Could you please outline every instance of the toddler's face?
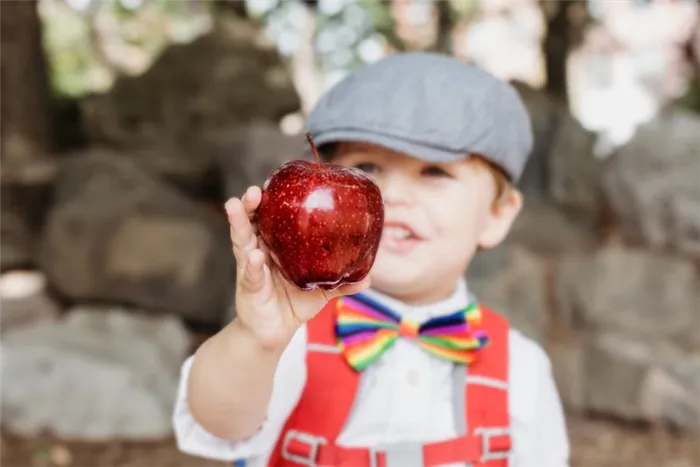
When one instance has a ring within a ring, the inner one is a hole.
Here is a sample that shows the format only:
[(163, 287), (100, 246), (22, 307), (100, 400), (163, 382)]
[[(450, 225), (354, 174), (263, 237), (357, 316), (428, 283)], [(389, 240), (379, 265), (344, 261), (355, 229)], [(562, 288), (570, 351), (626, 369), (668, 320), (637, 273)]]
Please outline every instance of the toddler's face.
[(496, 188), (492, 175), (484, 168), (465, 159), (449, 163), (430, 163), (373, 145), (360, 143), (343, 143), (336, 152), (332, 162), (361, 169), (372, 176), (382, 192), (385, 206), (385, 225), (376, 261), (370, 275), (373, 288), (408, 302), (417, 303), (443, 299), (453, 292), (456, 281), (464, 272), (478, 246), (491, 247), (499, 243), (507, 232), (520, 207), (520, 197), (516, 194), (506, 201), (501, 209), (492, 209)]

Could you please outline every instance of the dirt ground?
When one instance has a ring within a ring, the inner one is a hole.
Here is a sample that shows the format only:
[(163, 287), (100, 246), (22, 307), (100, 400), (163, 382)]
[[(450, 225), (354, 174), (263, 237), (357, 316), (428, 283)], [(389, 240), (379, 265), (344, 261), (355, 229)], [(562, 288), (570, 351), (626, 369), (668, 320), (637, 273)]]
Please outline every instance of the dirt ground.
[[(620, 425), (610, 421), (586, 419), (571, 417), (569, 423), (570, 436), (572, 444), (572, 467), (700, 467), (700, 437), (678, 436), (664, 429), (638, 428)], [(20, 439), (2, 433), (0, 449), (0, 466), (5, 467), (223, 467), (231, 464), (209, 461), (188, 456), (178, 452), (172, 440), (150, 443), (88, 443), (70, 442), (66, 443), (48, 438), (27, 440)]]

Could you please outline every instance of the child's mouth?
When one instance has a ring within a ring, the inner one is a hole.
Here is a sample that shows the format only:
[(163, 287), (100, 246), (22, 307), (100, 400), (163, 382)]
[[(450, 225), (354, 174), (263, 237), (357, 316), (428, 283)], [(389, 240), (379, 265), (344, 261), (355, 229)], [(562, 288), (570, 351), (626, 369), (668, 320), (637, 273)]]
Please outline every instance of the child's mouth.
[(408, 229), (404, 227), (400, 226), (386, 226), (384, 229), (384, 234), (389, 238), (394, 239), (403, 240), (411, 238), (415, 238), (415, 235)]
[(409, 227), (405, 225), (391, 223), (393, 224), (385, 224), (383, 231), (381, 244), (383, 248), (393, 253), (399, 254), (403, 254), (407, 253), (415, 247), (419, 243), (420, 239)]

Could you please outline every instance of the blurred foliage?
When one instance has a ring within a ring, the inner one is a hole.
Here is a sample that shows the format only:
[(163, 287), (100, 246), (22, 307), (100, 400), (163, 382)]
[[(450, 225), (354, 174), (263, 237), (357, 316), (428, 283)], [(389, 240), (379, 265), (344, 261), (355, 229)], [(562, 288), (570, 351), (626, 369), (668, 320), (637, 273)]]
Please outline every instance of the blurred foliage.
[(77, 1), (57, 0), (41, 0), (40, 11), (44, 24), (44, 40), (49, 62), (53, 89), (60, 96), (76, 96), (108, 89), (117, 75), (124, 74), (135, 75), (143, 72), (165, 47), (173, 43), (187, 43), (211, 28), (213, 2), (176, 2), (165, 0), (153, 0), (138, 4), (132, 1), (103, 2), (98, 0)]
[[(406, 50), (407, 46), (398, 35), (391, 1), (363, 0), (214, 0), (191, 1), (151, 0), (39, 0), (45, 28), (44, 39), (50, 66), (52, 85), (57, 95), (74, 97), (107, 90), (119, 75), (137, 75), (145, 71), (169, 44), (186, 43), (215, 28), (224, 26), (230, 13), (244, 15), (260, 24), (270, 38), (275, 41), (281, 54), (290, 57), (301, 47), (309, 14), (313, 15), (313, 45), (316, 63), (321, 72), (331, 74), (349, 71), (377, 58), (389, 49), (395, 51)], [(448, 50), (452, 47), (444, 31), (456, 26), (467, 24), (481, 12), (484, 0), (445, 0), (437, 14), (443, 14), (442, 37), (439, 32), (436, 47)], [(700, 92), (696, 83), (677, 103), (691, 109), (700, 109)], [(548, 14), (553, 14), (557, 3), (543, 0), (540, 4)], [(416, 1), (417, 8), (432, 8), (433, 0)]]
[(53, 88), (60, 94), (74, 95), (108, 86), (110, 79), (109, 75), (106, 71), (95, 65), (92, 48), (88, 39), (89, 35), (86, 22), (78, 15), (68, 8), (52, 8), (48, 19), (45, 14), (44, 29), (44, 38), (51, 74)]
[[(225, 22), (227, 10), (223, 1), (122, 0), (111, 2), (96, 0), (41, 0), (41, 12), (45, 26), (45, 43), (51, 69), (53, 88), (58, 95), (76, 96), (108, 89), (118, 74), (136, 75), (143, 72), (168, 44), (188, 42)], [(340, 2), (336, 0), (303, 1), (297, 0), (246, 0), (245, 11), (250, 18), (259, 22), (285, 55), (293, 54), (298, 46), (299, 24), (302, 8), (312, 9), (316, 18), (315, 43), (318, 65), (326, 71), (351, 69), (360, 66), (377, 53), (377, 49), (389, 47), (393, 50), (405, 50), (405, 46), (396, 33), (390, 2), (371, 0), (352, 0)], [(454, 1), (450, 1), (452, 14), (461, 17), (471, 14), (479, 8), (480, 0)]]

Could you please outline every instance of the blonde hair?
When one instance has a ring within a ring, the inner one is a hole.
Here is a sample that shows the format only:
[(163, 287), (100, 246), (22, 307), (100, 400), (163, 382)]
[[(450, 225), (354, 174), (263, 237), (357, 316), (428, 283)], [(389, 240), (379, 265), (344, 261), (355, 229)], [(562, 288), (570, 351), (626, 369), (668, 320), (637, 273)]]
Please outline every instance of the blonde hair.
[(501, 168), (483, 156), (477, 154), (473, 154), (467, 159), (467, 163), (472, 164), (490, 173), (494, 181), (496, 191), (492, 205), (492, 209), (498, 209), (512, 191), (516, 189), (506, 172)]
[[(474, 154), (467, 159), (467, 163), (476, 166), (478, 169), (486, 171), (492, 176), (495, 186), (495, 195), (491, 205), (491, 210), (495, 212), (503, 205), (510, 194), (518, 189), (512, 183), (510, 178), (504, 170), (481, 155)], [(475, 252), (480, 252), (487, 249), (478, 244)]]

